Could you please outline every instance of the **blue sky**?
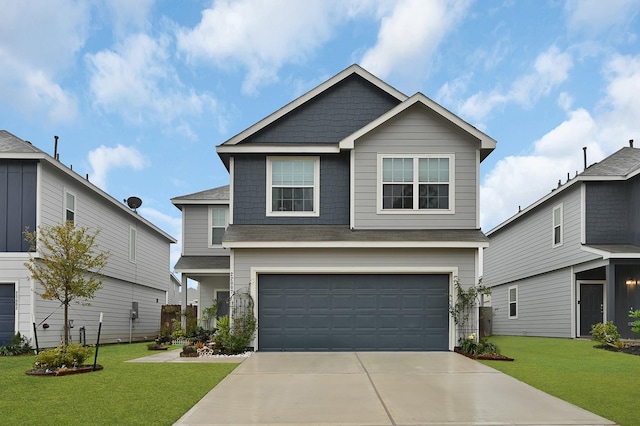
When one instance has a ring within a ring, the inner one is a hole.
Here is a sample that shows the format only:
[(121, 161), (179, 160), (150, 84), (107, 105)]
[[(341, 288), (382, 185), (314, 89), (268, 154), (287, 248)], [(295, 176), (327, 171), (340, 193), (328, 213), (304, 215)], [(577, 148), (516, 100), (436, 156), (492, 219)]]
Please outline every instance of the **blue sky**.
[[(587, 146), (590, 164), (628, 144), (629, 139), (640, 141), (640, 2), (633, 0), (483, 0), (411, 0), (385, 1), (308, 0), (222, 1), (125, 0), (85, 1), (59, 0), (0, 0), (4, 24), (0, 28), (0, 127), (52, 154), (55, 134), (59, 136), (60, 160), (120, 200), (135, 195), (144, 201), (139, 213), (181, 240), (180, 213), (169, 199), (228, 183), (228, 174), (214, 151), (218, 145), (350, 65), (358, 63), (408, 96), (420, 91), (499, 141), (497, 149), (481, 164), (481, 222), (485, 232), (550, 191), (558, 182), (583, 169), (582, 147)], [(180, 243), (172, 250), (172, 263), (179, 257)]]

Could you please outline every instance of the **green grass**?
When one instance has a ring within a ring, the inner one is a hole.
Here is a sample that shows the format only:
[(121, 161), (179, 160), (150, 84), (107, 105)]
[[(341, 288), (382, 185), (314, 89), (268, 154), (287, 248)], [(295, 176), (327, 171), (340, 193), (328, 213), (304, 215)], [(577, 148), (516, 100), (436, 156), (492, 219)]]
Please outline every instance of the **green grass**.
[(502, 354), (514, 358), (515, 362), (483, 361), (483, 363), (543, 391), (608, 419), (620, 425), (637, 425), (640, 417), (638, 406), (640, 399), (640, 356), (618, 353), (594, 348), (595, 342), (583, 340), (525, 337), (495, 336), (488, 339), (498, 346)]
[[(148, 351), (146, 343), (103, 346), (99, 348), (98, 363), (104, 366), (104, 370), (88, 373), (55, 377), (29, 376), (24, 373), (32, 368), (35, 356), (0, 357), (0, 409), (3, 424), (76, 425), (113, 425), (117, 424), (138, 425), (171, 425), (176, 421), (238, 365), (234, 363), (124, 363), (128, 360), (154, 354), (156, 352)], [(86, 362), (93, 363), (93, 356)]]

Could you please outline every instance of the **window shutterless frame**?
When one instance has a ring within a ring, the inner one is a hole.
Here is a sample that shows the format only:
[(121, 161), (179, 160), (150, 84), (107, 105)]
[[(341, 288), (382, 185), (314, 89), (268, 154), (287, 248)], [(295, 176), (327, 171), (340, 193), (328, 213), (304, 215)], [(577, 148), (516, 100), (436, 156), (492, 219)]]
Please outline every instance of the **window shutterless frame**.
[(266, 161), (266, 216), (297, 217), (319, 217), (320, 205), (320, 156), (283, 156), (273, 157), (269, 156)]
[(510, 286), (508, 289), (508, 319), (518, 319), (518, 286)]
[(65, 222), (69, 221), (75, 224), (76, 214), (76, 198), (75, 194), (65, 189), (64, 194), (64, 204), (63, 221)]
[(563, 243), (563, 205), (554, 206), (552, 216), (553, 225), (552, 234), (552, 246), (555, 247), (561, 246)]
[(455, 214), (455, 154), (378, 154), (377, 169), (378, 182), (377, 189), (377, 214)]
[(227, 215), (227, 206), (219, 205), (221, 206), (213, 206), (209, 207), (208, 212), (209, 230), (210, 228), (208, 243), (209, 247), (220, 247), (222, 244), (222, 239), (228, 224)]

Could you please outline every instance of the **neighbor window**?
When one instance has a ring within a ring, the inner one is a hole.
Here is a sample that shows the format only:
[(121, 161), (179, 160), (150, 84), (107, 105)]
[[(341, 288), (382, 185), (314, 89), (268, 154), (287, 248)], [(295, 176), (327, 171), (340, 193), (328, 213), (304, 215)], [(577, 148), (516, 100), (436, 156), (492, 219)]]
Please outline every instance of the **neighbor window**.
[(509, 318), (517, 318), (518, 304), (518, 290), (517, 286), (513, 286), (508, 288), (509, 308)]
[(222, 244), (222, 239), (226, 229), (227, 225), (227, 208), (224, 206), (214, 206), (209, 209), (210, 229), (211, 229), (209, 245), (212, 246), (218, 246)]
[(561, 204), (553, 209), (553, 246), (555, 247), (563, 244), (563, 208)]
[(319, 157), (273, 157), (267, 159), (267, 215), (278, 216), (319, 216)]
[(75, 214), (76, 210), (75, 201), (75, 195), (65, 190), (65, 213), (64, 220), (75, 224)]
[(129, 254), (129, 261), (135, 263), (136, 261), (136, 254), (137, 236), (137, 232), (136, 228), (130, 226)]
[(417, 157), (399, 156), (381, 158), (381, 202), (382, 210), (428, 211), (452, 211), (453, 195), (452, 175), (453, 169), (453, 155), (437, 156), (421, 156)]

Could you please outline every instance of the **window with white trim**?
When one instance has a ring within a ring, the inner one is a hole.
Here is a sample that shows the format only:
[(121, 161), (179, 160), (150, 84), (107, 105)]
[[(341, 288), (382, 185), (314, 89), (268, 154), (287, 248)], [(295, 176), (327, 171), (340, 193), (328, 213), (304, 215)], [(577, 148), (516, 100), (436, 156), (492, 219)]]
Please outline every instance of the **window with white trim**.
[(508, 301), (509, 313), (508, 317), (514, 319), (518, 317), (518, 290), (517, 286), (512, 286), (508, 288)]
[(558, 205), (553, 210), (553, 247), (561, 246), (563, 242), (563, 205)]
[(64, 221), (69, 221), (67, 222), (75, 223), (76, 203), (75, 195), (69, 191), (65, 191), (64, 208)]
[(267, 216), (319, 216), (319, 157), (267, 157), (267, 204), (266, 208)]
[(136, 261), (136, 257), (137, 235), (137, 229), (133, 227), (130, 227), (129, 249), (129, 261), (135, 263)]
[(453, 212), (453, 155), (422, 155), (420, 156), (382, 156), (380, 162), (381, 184), (381, 211), (394, 211)]
[(221, 246), (223, 237), (227, 226), (227, 210), (226, 206), (213, 206), (209, 208), (209, 222), (211, 231), (209, 237), (209, 246)]

